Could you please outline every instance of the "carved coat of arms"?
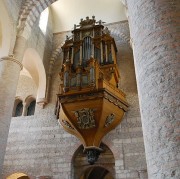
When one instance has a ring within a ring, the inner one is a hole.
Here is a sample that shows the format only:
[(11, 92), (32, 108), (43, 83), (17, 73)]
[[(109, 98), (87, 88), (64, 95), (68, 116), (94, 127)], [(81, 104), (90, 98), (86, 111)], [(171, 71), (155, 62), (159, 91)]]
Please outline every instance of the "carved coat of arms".
[(94, 111), (94, 109), (84, 108), (82, 109), (77, 111), (73, 111), (75, 115), (77, 118), (78, 127), (81, 129), (87, 129), (94, 128), (95, 126)]

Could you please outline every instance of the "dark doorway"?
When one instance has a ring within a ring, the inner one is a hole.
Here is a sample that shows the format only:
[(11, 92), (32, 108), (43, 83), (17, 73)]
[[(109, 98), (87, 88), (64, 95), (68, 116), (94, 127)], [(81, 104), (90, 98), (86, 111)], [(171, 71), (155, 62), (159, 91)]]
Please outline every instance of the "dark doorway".
[(113, 179), (113, 178), (110, 172), (106, 169), (105, 168), (96, 166), (97, 167), (92, 167), (87, 169), (84, 174), (80, 179)]

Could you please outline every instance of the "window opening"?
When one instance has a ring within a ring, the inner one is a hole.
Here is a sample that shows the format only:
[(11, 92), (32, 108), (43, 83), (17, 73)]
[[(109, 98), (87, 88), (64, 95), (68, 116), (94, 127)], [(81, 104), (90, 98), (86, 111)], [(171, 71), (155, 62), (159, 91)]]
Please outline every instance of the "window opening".
[(15, 117), (22, 116), (23, 108), (23, 104), (21, 100), (17, 105), (16, 107), (15, 116)]
[(36, 103), (36, 101), (32, 101), (29, 106), (27, 110), (27, 116), (29, 116), (34, 115)]

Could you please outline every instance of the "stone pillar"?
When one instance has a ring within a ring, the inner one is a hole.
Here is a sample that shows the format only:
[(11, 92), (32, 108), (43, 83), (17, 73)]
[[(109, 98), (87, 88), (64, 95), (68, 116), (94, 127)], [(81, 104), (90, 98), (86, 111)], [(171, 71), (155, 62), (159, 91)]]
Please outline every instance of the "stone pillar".
[(3, 164), (6, 147), (7, 140), (8, 136), (9, 128), (11, 120), (13, 108), (15, 97), (17, 85), (19, 77), (20, 71), (23, 67), (21, 63), (23, 56), (26, 43), (26, 40), (22, 37), (17, 37), (14, 50), (14, 56), (10, 56), (1, 58), (0, 61), (0, 179), (1, 177)]
[(180, 178), (180, 131), (180, 110), (178, 109), (180, 105), (180, 40), (179, 31), (180, 21), (179, 17), (180, 7), (180, 0), (127, 0), (131, 37), (133, 42), (133, 49), (138, 90), (140, 102), (140, 106), (144, 139), (147, 163), (149, 179), (168, 179), (173, 178), (175, 179)]
[(28, 106), (27, 102), (25, 102), (24, 101), (23, 106), (22, 116), (27, 116), (27, 112)]

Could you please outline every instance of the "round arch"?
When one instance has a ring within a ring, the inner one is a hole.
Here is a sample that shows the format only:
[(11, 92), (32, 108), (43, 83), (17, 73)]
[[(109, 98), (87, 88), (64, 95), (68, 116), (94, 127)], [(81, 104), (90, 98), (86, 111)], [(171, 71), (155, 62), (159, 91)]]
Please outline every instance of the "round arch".
[[(53, 3), (57, 1), (58, 0), (41, 0), (36, 2), (34, 1), (25, 1), (27, 2), (22, 6), (20, 12), (22, 13), (19, 15), (19, 19), (18, 26), (17, 25), (19, 35), (21, 35), (26, 38), (30, 37), (26, 34), (29, 34), (31, 32), (33, 26), (36, 21), (40, 16), (41, 13), (48, 7)], [(28, 31), (29, 33), (27, 33)]]
[(17, 172), (18, 173), (14, 173), (7, 177), (6, 179), (31, 179), (28, 177), (29, 176), (23, 173)]
[[(17, 96), (16, 98), (15, 96), (14, 107), (13, 108), (12, 117), (16, 117), (16, 109), (18, 104), (22, 103), (23, 106), (23, 99), (19, 96)], [(23, 107), (22, 108), (22, 113), (23, 111)], [(21, 113), (21, 115), (22, 115), (22, 114)]]
[(26, 97), (25, 102), (24, 116), (27, 116), (34, 115), (35, 111), (36, 102), (36, 98), (34, 96), (30, 95)]
[[(83, 147), (81, 144), (74, 153), (72, 160), (72, 175), (74, 179), (87, 179), (85, 178), (80, 178), (86, 176), (86, 172), (94, 167), (102, 167), (97, 169), (102, 169), (103, 167), (104, 173), (106, 170), (106, 173), (110, 173), (112, 177), (112, 178), (109, 179), (115, 178), (115, 159), (113, 154), (111, 150), (106, 144), (102, 143), (101, 143), (100, 147), (104, 150), (103, 151), (100, 155), (98, 161), (93, 165), (89, 165), (87, 161), (86, 156), (83, 152)], [(95, 168), (95, 172), (97, 171)]]
[(42, 60), (36, 50), (32, 48), (27, 48), (24, 54), (23, 61), (22, 60), (23, 65), (27, 70), (30, 74), (36, 85), (38, 90), (37, 91), (37, 97), (36, 99), (37, 103), (45, 102), (46, 100), (46, 75), (44, 67)]
[(10, 20), (7, 9), (6, 8), (3, 1), (0, 1), (0, 8), (1, 6), (0, 15), (0, 58), (4, 56), (7, 56), (9, 54), (11, 43), (11, 29), (12, 29)]

